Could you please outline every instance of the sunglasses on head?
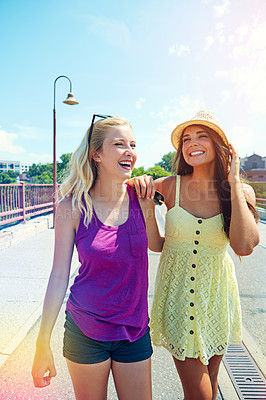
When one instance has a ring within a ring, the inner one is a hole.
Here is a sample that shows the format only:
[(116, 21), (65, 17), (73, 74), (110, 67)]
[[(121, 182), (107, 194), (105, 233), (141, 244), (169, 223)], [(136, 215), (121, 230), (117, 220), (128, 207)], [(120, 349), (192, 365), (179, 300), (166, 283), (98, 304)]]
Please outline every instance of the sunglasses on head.
[(97, 118), (104, 119), (108, 118), (112, 118), (113, 117), (109, 115), (93, 114), (92, 121), (90, 127), (89, 135), (88, 140), (88, 145), (90, 142), (92, 133), (94, 124), (95, 123), (95, 119)]

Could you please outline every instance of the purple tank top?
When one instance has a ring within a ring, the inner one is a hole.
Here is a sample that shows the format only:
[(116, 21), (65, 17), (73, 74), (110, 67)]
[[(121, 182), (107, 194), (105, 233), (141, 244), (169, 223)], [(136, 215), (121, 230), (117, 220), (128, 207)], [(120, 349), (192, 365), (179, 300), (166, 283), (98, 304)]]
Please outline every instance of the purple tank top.
[(148, 306), (147, 301), (148, 279), (148, 257), (147, 253), (148, 243), (143, 214), (136, 195), (132, 188), (127, 186), (129, 198), (129, 215), (127, 220), (124, 224), (114, 227), (103, 224), (98, 218), (94, 210), (92, 218), (87, 229), (84, 225), (84, 214), (81, 217), (75, 240), (81, 266), (73, 284), (70, 289), (70, 293), (66, 308), (74, 321), (84, 334), (92, 339), (105, 341), (124, 340), (134, 341), (143, 336), (148, 326)]

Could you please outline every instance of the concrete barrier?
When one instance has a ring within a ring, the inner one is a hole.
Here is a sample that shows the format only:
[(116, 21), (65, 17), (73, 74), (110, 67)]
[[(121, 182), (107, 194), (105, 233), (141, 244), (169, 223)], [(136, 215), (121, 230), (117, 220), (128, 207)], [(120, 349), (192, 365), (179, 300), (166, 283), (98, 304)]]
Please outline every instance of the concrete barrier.
[(20, 223), (4, 229), (0, 231), (0, 251), (11, 246), (16, 244), (47, 229), (51, 228), (53, 223), (53, 215), (51, 212), (49, 215), (37, 217), (30, 220), (25, 223)]

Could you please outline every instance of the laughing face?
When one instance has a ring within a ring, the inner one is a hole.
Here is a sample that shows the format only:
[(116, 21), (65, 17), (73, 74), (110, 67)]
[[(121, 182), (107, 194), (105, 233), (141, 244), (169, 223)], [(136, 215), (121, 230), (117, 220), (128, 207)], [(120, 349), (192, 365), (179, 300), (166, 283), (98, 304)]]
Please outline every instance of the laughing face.
[(214, 144), (208, 132), (201, 126), (193, 125), (186, 128), (183, 134), (182, 139), (182, 151), (185, 162), (193, 167), (200, 166), (206, 164), (214, 164), (216, 154)]
[(120, 126), (114, 127), (111, 131), (107, 132), (103, 144), (101, 151), (96, 154), (94, 158), (98, 165), (99, 173), (104, 173), (109, 175), (116, 179), (121, 180), (125, 180), (130, 178), (132, 170), (135, 164), (137, 158), (136, 151), (136, 143), (134, 139), (132, 129), (127, 125)]

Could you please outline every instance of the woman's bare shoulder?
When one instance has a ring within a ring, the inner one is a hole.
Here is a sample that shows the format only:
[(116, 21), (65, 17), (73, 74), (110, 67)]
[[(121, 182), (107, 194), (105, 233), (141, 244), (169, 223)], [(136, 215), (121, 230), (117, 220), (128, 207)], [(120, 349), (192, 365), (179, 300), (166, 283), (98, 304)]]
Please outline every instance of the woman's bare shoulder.
[(248, 184), (244, 182), (242, 182), (242, 187), (246, 200), (250, 203), (255, 206), (256, 201), (256, 197), (254, 189)]
[(72, 201), (72, 197), (66, 197), (62, 199), (61, 199), (57, 207), (56, 215), (57, 219), (63, 220), (67, 223), (68, 221), (68, 223), (72, 222), (75, 226), (79, 222), (80, 216), (80, 212), (77, 207), (73, 208)]
[(166, 176), (168, 177), (157, 178), (159, 179), (155, 180), (155, 184), (156, 190), (157, 190), (162, 193), (168, 193), (171, 188), (175, 188), (176, 180), (176, 176)]

